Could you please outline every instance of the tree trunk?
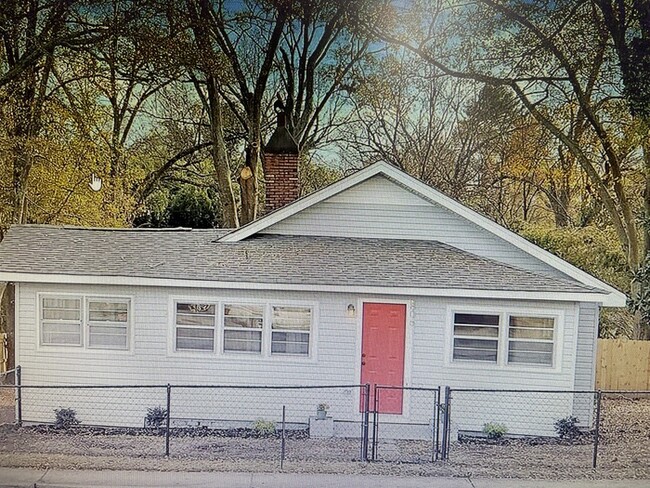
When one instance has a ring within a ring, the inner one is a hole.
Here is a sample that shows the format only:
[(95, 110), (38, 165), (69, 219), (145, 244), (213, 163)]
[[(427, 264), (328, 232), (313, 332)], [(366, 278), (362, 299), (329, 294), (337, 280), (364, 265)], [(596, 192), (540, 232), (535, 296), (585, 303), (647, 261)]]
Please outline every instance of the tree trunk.
[(212, 76), (206, 76), (208, 98), (208, 102), (210, 113), (210, 130), (212, 141), (212, 155), (213, 165), (215, 172), (215, 177), (219, 192), (221, 205), (222, 225), (228, 228), (237, 228), (239, 224), (237, 213), (237, 207), (232, 185), (230, 165), (223, 132), (223, 123), (221, 103), (221, 98), (218, 91), (216, 79)]
[(241, 223), (244, 225), (256, 219), (258, 212), (258, 178), (261, 171), (261, 148), (260, 119), (259, 115), (254, 115), (250, 121), (249, 139), (246, 154), (245, 167), (242, 173), (252, 176), (245, 178), (240, 178), (241, 206)]
[(12, 220), (12, 224), (22, 224), (26, 222), (27, 200), (27, 184), (29, 175), (31, 168), (31, 158), (26, 149), (25, 145), (22, 141), (14, 145), (13, 166), (13, 176), (12, 187), (13, 185)]

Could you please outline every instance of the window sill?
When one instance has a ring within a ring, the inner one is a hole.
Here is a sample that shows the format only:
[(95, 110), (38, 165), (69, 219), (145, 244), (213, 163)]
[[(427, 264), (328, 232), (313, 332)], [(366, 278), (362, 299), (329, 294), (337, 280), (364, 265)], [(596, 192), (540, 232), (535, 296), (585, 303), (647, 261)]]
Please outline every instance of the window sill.
[(518, 373), (519, 372), (547, 373), (552, 374), (558, 374), (562, 373), (562, 369), (559, 367), (541, 366), (523, 366), (507, 364), (497, 364), (480, 361), (465, 360), (467, 361), (453, 361), (447, 362), (445, 366), (453, 369), (464, 370), (470, 370), (476, 372), (477, 366), (479, 366), (483, 369), (487, 369), (493, 371)]

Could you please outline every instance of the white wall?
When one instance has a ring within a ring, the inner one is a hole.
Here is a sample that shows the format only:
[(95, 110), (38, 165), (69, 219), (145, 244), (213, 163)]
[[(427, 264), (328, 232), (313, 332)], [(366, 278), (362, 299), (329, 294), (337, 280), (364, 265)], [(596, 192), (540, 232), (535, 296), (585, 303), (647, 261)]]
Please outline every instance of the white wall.
[[(359, 383), (361, 317), (349, 318), (346, 313), (349, 303), (361, 310), (361, 300), (401, 299), (397, 297), (371, 297), (329, 293), (261, 292), (242, 290), (188, 290), (168, 288), (20, 284), (18, 294), (18, 361), (23, 369), (23, 385), (150, 384), (293, 385), (351, 385)], [(312, 302), (318, 307), (313, 359), (243, 357), (214, 353), (181, 354), (170, 351), (171, 329), (170, 308), (172, 297), (219, 300), (250, 299)], [(440, 299), (425, 297), (403, 297), (410, 309), (407, 336), (406, 386), (432, 387), (443, 385), (470, 388), (574, 389), (577, 305), (560, 302), (534, 305), (535, 309), (559, 312), (563, 318), (560, 340), (562, 358), (556, 370), (501, 367), (491, 365), (451, 364), (447, 353), (451, 344), (448, 316), (450, 308), (467, 306), (492, 309), (501, 307), (530, 308), (527, 302)], [(108, 351), (38, 346), (37, 296), (39, 292), (133, 297), (134, 342), (131, 351)], [(344, 388), (330, 391), (283, 391), (277, 392), (175, 390), (172, 399), (172, 417), (200, 419), (279, 419), (282, 404), (288, 406), (289, 421), (305, 422), (319, 402), (329, 403), (335, 417), (358, 420), (358, 389)], [(147, 408), (165, 403), (165, 390), (53, 391), (36, 391), (25, 389), (23, 411), (25, 420), (52, 421), (54, 408), (73, 407), (85, 423), (141, 425)], [(431, 410), (427, 403), (407, 394), (404, 415), (390, 420), (428, 422)], [(563, 402), (550, 408), (531, 402), (522, 418), (522, 425), (530, 421), (530, 414), (542, 411), (556, 419), (570, 414), (571, 404)], [(503, 398), (480, 416), (468, 410), (468, 422), (480, 428), (485, 421), (496, 421), (495, 415), (509, 399)]]
[(322, 202), (304, 210), (266, 229), (261, 233), (289, 235), (307, 235), (432, 240), (439, 241), (474, 254), (528, 270), (568, 279), (563, 273), (473, 223), (441, 206), (423, 199), (383, 176), (378, 175)]

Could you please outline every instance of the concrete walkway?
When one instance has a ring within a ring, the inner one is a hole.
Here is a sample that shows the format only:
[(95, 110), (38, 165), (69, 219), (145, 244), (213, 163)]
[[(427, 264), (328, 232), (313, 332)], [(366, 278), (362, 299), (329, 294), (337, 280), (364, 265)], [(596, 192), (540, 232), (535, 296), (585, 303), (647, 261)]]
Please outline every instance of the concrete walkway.
[(344, 475), (270, 473), (189, 472), (101, 471), (46, 470), (22, 468), (0, 468), (0, 488), (78, 488), (82, 487), (115, 488), (185, 487), (202, 488), (380, 488), (566, 488), (647, 488), (649, 484), (648, 480), (607, 480), (555, 481), (533, 480), (482, 479), (421, 477), (407, 477)]

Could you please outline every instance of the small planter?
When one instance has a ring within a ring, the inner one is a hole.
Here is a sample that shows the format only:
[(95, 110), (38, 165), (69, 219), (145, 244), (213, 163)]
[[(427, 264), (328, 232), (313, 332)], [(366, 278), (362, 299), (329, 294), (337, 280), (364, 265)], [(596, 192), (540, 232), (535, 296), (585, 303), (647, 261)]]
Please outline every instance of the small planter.
[(327, 417), (327, 410), (329, 406), (325, 404), (319, 404), (316, 411), (316, 419), (319, 420), (325, 420)]

